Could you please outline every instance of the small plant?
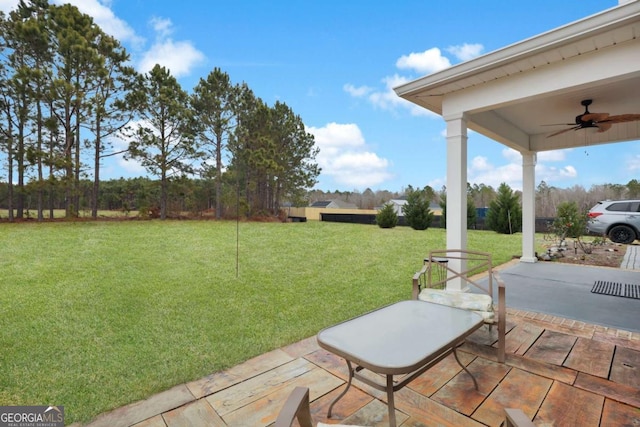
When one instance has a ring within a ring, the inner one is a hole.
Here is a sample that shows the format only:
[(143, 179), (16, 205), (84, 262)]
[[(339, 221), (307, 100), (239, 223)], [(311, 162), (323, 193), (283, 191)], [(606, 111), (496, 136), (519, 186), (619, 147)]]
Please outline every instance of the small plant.
[(569, 237), (575, 239), (581, 250), (586, 254), (592, 253), (592, 245), (584, 242), (581, 238), (586, 229), (587, 219), (586, 213), (581, 212), (575, 202), (565, 202), (558, 205), (556, 218), (552, 226), (552, 230), (561, 243), (565, 238)]
[(398, 217), (396, 213), (392, 204), (390, 203), (386, 203), (376, 216), (376, 221), (377, 225), (381, 228), (393, 228), (397, 225), (398, 221)]

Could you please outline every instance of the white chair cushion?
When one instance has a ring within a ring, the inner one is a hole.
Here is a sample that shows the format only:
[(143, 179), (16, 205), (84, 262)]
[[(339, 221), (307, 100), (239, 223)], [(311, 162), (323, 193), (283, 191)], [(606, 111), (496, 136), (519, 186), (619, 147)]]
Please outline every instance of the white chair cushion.
[(473, 311), (481, 315), (485, 323), (495, 323), (495, 315), (493, 307), (493, 300), (489, 295), (464, 292), (455, 292), (438, 289), (424, 288), (418, 296), (419, 300)]

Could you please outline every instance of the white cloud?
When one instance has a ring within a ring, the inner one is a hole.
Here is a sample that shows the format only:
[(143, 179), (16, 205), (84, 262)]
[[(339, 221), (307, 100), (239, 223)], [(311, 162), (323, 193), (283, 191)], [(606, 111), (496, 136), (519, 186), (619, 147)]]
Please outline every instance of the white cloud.
[(442, 70), (451, 66), (449, 59), (443, 56), (439, 48), (434, 47), (422, 52), (409, 54), (401, 56), (396, 62), (396, 67), (400, 69), (409, 69), (424, 74), (428, 74)]
[(478, 156), (472, 159), (470, 169), (473, 171), (483, 171), (492, 170), (493, 167), (489, 163), (487, 158), (482, 156)]
[(322, 170), (322, 176), (330, 177), (335, 183), (347, 189), (362, 189), (377, 186), (392, 177), (388, 170), (391, 164), (388, 160), (380, 157), (375, 153), (368, 150), (362, 132), (356, 124), (346, 124), (330, 123), (320, 128), (308, 127), (307, 131), (314, 135), (316, 144), (320, 150), (316, 159)]
[(465, 43), (461, 45), (451, 46), (447, 48), (446, 47), (446, 51), (452, 54), (458, 59), (462, 61), (466, 61), (474, 58), (480, 55), (484, 49), (484, 46), (481, 44), (471, 44)]
[[(468, 181), (473, 184), (484, 184), (493, 187), (495, 190), (503, 182), (507, 183), (512, 189), (518, 190), (522, 190), (522, 156), (518, 151), (505, 147), (502, 151), (502, 157), (508, 162), (502, 166), (497, 166), (489, 162), (488, 158), (481, 156), (474, 157), (469, 163), (468, 172)], [(572, 150), (558, 150), (538, 153), (535, 171), (537, 181), (544, 181), (548, 183), (554, 183), (575, 179), (578, 175), (576, 168), (571, 165), (555, 166), (548, 164), (555, 162), (562, 162), (566, 160), (566, 154)]]
[[(414, 116), (439, 117), (434, 113), (428, 110), (397, 96), (393, 88), (410, 81), (415, 77), (396, 74), (382, 78), (384, 87), (379, 89), (373, 88), (365, 85), (357, 86), (350, 83), (344, 85), (343, 89), (353, 97), (358, 98), (367, 97), (369, 102), (377, 108), (394, 112), (400, 109), (404, 109)], [(452, 65), (450, 59), (443, 55), (441, 50), (435, 46), (422, 52), (415, 52), (399, 57), (394, 65), (401, 70), (407, 70), (422, 74), (428, 74), (446, 69)], [(479, 55), (483, 49), (482, 44), (465, 44), (457, 46), (451, 46), (445, 50), (461, 60), (465, 60)]]
[(538, 164), (536, 167), (536, 179), (539, 181), (545, 181), (546, 183), (550, 183), (572, 179), (576, 178), (578, 175), (577, 171), (574, 166), (568, 165), (561, 167), (556, 167), (543, 164)]
[(356, 97), (363, 97), (372, 92), (374, 89), (367, 86), (363, 86), (357, 87), (351, 84), (346, 84), (343, 86), (343, 90), (351, 95), (351, 96)]
[(521, 190), (522, 186), (522, 169), (521, 165), (513, 163), (508, 163), (501, 166), (496, 166), (490, 163), (485, 159), (480, 159), (476, 158), (471, 162), (471, 166), (468, 170), (468, 181), (473, 184), (484, 184), (497, 189), (502, 182), (506, 183), (513, 189)]
[(177, 78), (188, 75), (193, 67), (203, 62), (205, 58), (203, 53), (199, 51), (188, 41), (175, 42), (169, 39), (155, 44), (144, 54), (138, 65), (138, 71), (143, 72), (148, 72), (157, 64), (168, 68), (173, 76)]
[(640, 170), (640, 155), (635, 155), (627, 160), (626, 167), (629, 172), (634, 172)]
[[(395, 75), (386, 77), (382, 80), (385, 85), (384, 91), (375, 91), (369, 94), (368, 98), (373, 105), (382, 109), (389, 110), (406, 102), (409, 102), (402, 98), (398, 97), (392, 89), (395, 86), (405, 83), (408, 80), (396, 74)], [(408, 104), (415, 105), (410, 103)]]
[(517, 151), (513, 149), (506, 147), (502, 149), (502, 156), (510, 162), (520, 164), (521, 166), (522, 162), (522, 155)]
[(150, 19), (150, 24), (156, 33), (159, 38), (163, 39), (169, 37), (173, 32), (173, 25), (171, 19), (156, 17)]
[(344, 84), (343, 89), (353, 97), (358, 98), (366, 98), (375, 107), (383, 110), (394, 111), (398, 108), (403, 108), (409, 111), (412, 115), (417, 116), (438, 117), (437, 115), (406, 100), (400, 97), (393, 91), (393, 87), (400, 85), (409, 81), (406, 77), (399, 76), (397, 73), (392, 76), (389, 76), (382, 79), (384, 86), (384, 90), (376, 90), (367, 86), (363, 86), (357, 87), (351, 84)]
[(173, 33), (173, 28), (172, 23), (169, 19), (165, 19), (158, 17), (154, 17), (150, 20), (150, 24), (156, 33), (156, 41), (150, 49), (143, 54), (141, 59), (138, 64), (138, 71), (145, 73), (149, 71), (157, 64), (165, 67), (170, 70), (172, 75), (177, 78), (190, 74), (192, 68), (202, 63), (205, 59), (204, 53), (196, 49), (190, 41), (175, 41), (167, 36)]
[[(134, 50), (134, 55), (140, 58), (137, 62), (137, 68), (139, 72), (147, 72), (152, 69), (155, 64), (159, 64), (169, 69), (174, 77), (181, 77), (189, 74), (194, 67), (202, 63), (205, 59), (204, 54), (195, 47), (191, 41), (176, 41), (169, 37), (173, 34), (173, 25), (170, 19), (159, 17), (152, 17), (149, 22), (155, 34), (155, 43), (146, 51), (140, 51), (144, 48), (145, 39), (141, 37), (124, 21), (116, 16), (110, 8), (111, 4), (110, 0), (52, 0), (52, 4), (59, 4), (69, 3), (77, 7), (79, 11), (92, 17), (96, 23), (107, 33), (124, 43), (129, 43)], [(7, 12), (17, 6), (18, 0), (0, 0), (0, 10)]]

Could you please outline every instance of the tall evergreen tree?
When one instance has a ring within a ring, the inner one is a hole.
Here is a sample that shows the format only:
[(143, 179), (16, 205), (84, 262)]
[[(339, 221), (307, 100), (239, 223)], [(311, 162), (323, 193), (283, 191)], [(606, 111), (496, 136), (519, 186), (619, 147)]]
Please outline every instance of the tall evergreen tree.
[(176, 175), (194, 172), (193, 164), (200, 156), (194, 136), (195, 126), (192, 113), (188, 106), (189, 97), (169, 70), (156, 64), (150, 72), (140, 78), (137, 87), (129, 95), (129, 107), (137, 114), (139, 121), (134, 127), (130, 125), (125, 133), (130, 139), (127, 158), (139, 160), (148, 172), (160, 178), (161, 187), (160, 208), (160, 218), (167, 219), (167, 201), (169, 180)]
[(430, 203), (428, 192), (424, 190), (414, 190), (412, 186), (409, 186), (407, 190), (407, 203), (401, 208), (407, 224), (416, 230), (426, 230), (432, 223), (434, 214), (431, 211), (429, 207)]
[(79, 209), (79, 185), (82, 167), (81, 162), (81, 127), (85, 119), (87, 104), (87, 94), (95, 89), (95, 78), (103, 60), (97, 49), (97, 40), (102, 32), (94, 23), (90, 16), (80, 13), (76, 7), (69, 4), (58, 6), (51, 6), (49, 10), (51, 15), (51, 28), (53, 36), (54, 50), (53, 72), (51, 85), (48, 96), (52, 110), (52, 114), (58, 122), (64, 139), (62, 148), (65, 177), (64, 181), (66, 190), (66, 217), (77, 216)]
[(506, 183), (501, 183), (498, 189), (498, 193), (496, 199), (491, 202), (489, 208), (486, 219), (486, 223), (488, 228), (502, 234), (512, 234), (521, 231), (522, 223), (522, 212), (519, 198)]
[(7, 147), (11, 154), (9, 172), (11, 205), (13, 206), (13, 175), (17, 173), (17, 186), (15, 194), (16, 217), (23, 218), (25, 194), (25, 177), (28, 165), (27, 152), (33, 152), (34, 148), (31, 143), (31, 125), (34, 121), (34, 115), (36, 100), (34, 93), (34, 77), (38, 70), (38, 53), (42, 46), (46, 46), (46, 39), (36, 22), (38, 14), (35, 13), (37, 6), (21, 1), (16, 9), (11, 12), (8, 19), (2, 19), (2, 45), (5, 59), (2, 88), (6, 122), (4, 128), (10, 134), (5, 134), (7, 141)]
[(105, 152), (108, 148), (106, 141), (108, 137), (117, 133), (128, 123), (131, 117), (124, 102), (127, 91), (132, 90), (136, 77), (136, 72), (132, 67), (125, 65), (130, 57), (117, 40), (106, 34), (100, 33), (96, 40), (96, 48), (102, 59), (95, 75), (95, 87), (89, 98), (87, 108), (87, 124), (94, 136), (93, 143), (94, 152), (93, 161), (93, 187), (91, 204), (92, 218), (97, 218), (99, 191), (100, 193), (100, 167), (102, 158), (118, 153)]
[(30, 165), (35, 164), (37, 169), (36, 176), (36, 199), (37, 217), (40, 222), (43, 218), (45, 184), (44, 170), (47, 159), (45, 152), (45, 144), (48, 105), (45, 100), (51, 76), (49, 68), (52, 60), (51, 42), (48, 21), (48, 10), (49, 6), (46, 0), (32, 0), (27, 3), (20, 2), (17, 10), (21, 20), (16, 22), (15, 35), (20, 42), (28, 46), (28, 54), (30, 58), (29, 79), (30, 95), (35, 109), (32, 116), (32, 126), (35, 130), (35, 140), (27, 152), (27, 159)]
[(271, 191), (270, 207), (276, 214), (280, 208), (283, 197), (292, 200), (300, 199), (303, 193), (313, 187), (321, 170), (315, 161), (319, 150), (315, 145), (314, 136), (307, 132), (300, 116), (294, 114), (293, 110), (284, 103), (277, 102), (271, 110), (272, 136), (274, 141), (275, 155), (273, 173), (268, 184)]
[[(222, 218), (222, 193), (223, 153), (237, 126), (239, 87), (232, 85), (228, 74), (216, 67), (205, 79), (201, 79), (195, 88), (191, 103), (196, 119), (201, 126), (198, 136), (202, 143), (206, 155), (215, 159), (214, 167), (215, 175), (215, 212), (218, 219)], [(207, 168), (207, 163), (204, 163), (203, 172), (205, 176), (209, 175)]]

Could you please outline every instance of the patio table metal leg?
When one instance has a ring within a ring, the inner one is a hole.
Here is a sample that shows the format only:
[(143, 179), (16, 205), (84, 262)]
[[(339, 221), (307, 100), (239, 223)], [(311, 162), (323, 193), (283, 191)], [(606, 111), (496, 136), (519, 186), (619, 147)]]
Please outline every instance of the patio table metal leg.
[(475, 387), (475, 391), (479, 389), (477, 381), (475, 378), (467, 368), (467, 367), (462, 364), (458, 357), (457, 353), (457, 349), (455, 346), (453, 349), (453, 353), (455, 358), (457, 362), (468, 375), (472, 378)]
[(352, 367), (351, 362), (347, 360), (346, 362), (348, 367), (349, 375), (349, 377), (348, 382), (346, 387), (333, 401), (330, 405), (328, 411), (327, 418), (331, 418), (333, 406), (346, 394), (350, 387), (355, 373), (354, 369)]
[(393, 375), (387, 375), (387, 396), (388, 400), (389, 422), (389, 427), (396, 427), (395, 407), (394, 398), (394, 386)]

